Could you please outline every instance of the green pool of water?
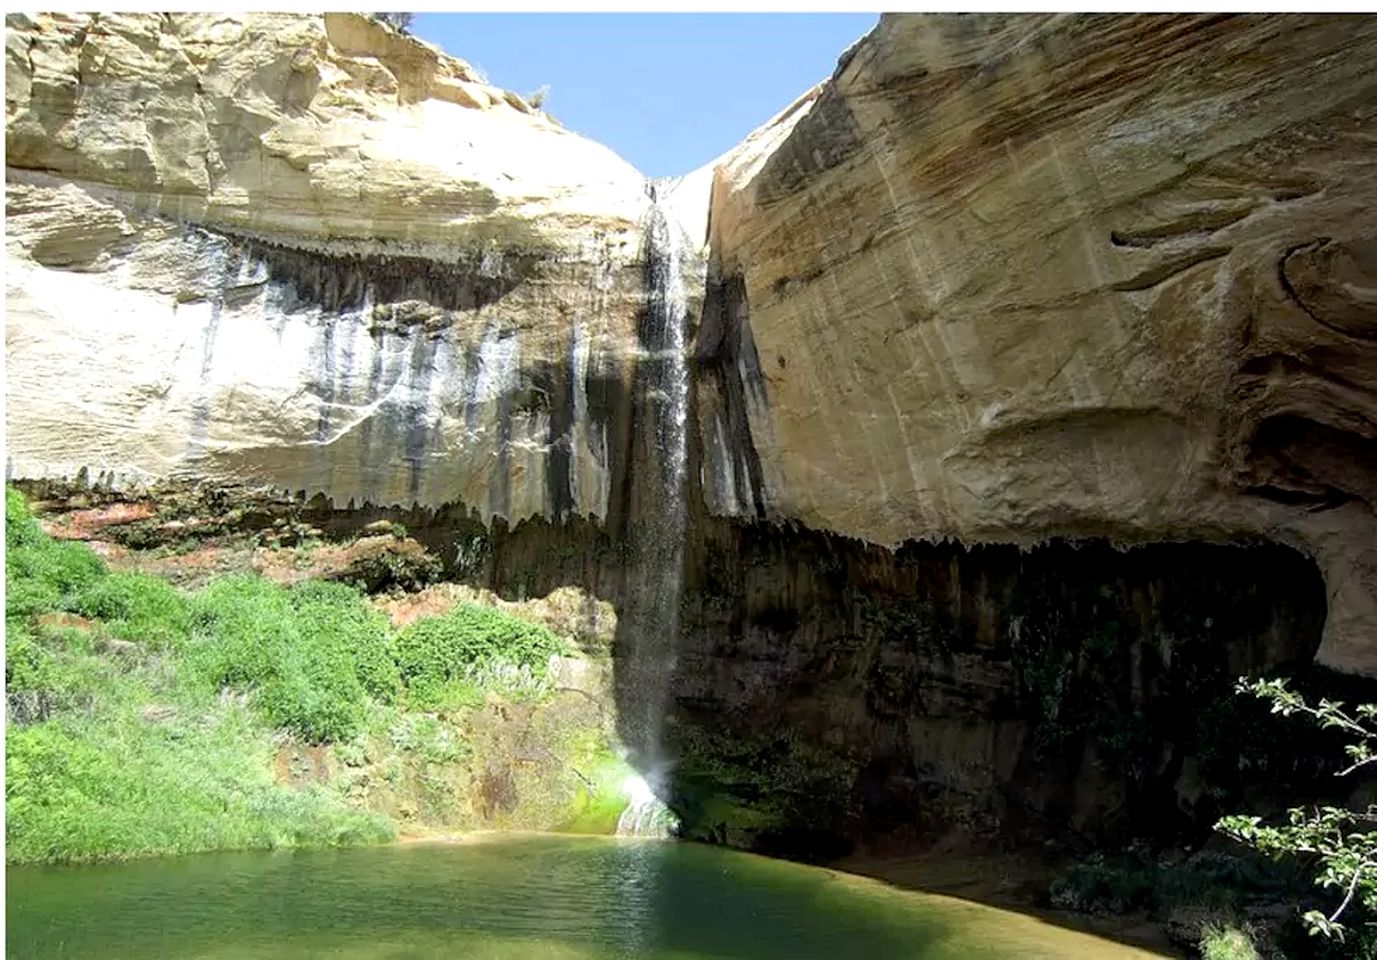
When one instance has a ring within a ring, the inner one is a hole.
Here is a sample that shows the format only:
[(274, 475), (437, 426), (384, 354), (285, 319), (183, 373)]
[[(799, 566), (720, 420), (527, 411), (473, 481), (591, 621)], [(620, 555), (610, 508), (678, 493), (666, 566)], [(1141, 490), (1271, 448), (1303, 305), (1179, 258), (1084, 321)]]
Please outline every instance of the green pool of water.
[(488, 840), (341, 850), (219, 854), (79, 867), (14, 867), (7, 869), (8, 956), (12, 958), (317, 958), (485, 960), (489, 958), (689, 958), (990, 960), (1088, 958), (1123, 960), (1150, 955), (1024, 917), (948, 898), (906, 892), (843, 874), (699, 845), (633, 839), (511, 836)]

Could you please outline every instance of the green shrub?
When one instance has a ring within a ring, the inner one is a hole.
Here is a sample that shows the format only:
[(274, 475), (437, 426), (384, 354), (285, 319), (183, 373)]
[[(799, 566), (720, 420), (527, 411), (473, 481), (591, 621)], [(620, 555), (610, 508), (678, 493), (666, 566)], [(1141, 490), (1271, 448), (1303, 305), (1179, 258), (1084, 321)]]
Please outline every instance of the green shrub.
[(436, 556), (415, 545), (401, 545), (376, 551), (357, 558), (346, 571), (338, 575), (341, 580), (373, 593), (386, 589), (418, 590), (441, 579), (444, 569), (442, 561)]
[(1049, 893), (1053, 906), (1081, 912), (1119, 914), (1139, 909), (1162, 913), (1181, 905), (1231, 908), (1246, 900), (1270, 901), (1292, 899), (1305, 889), (1306, 880), (1302, 871), (1255, 856), (1243, 856), (1204, 850), (1178, 862), (1159, 862), (1144, 850), (1131, 850), (1117, 854), (1095, 853), (1064, 871), (1050, 886)]
[(6, 490), (6, 618), (25, 618), (39, 613), (61, 609), (73, 592), (95, 581), (106, 573), (104, 564), (86, 544), (54, 540), (44, 533), (32, 515), (23, 495), (10, 486)]
[(54, 540), (39, 532), (39, 541), (7, 547), (6, 566), (6, 618), (31, 616), (42, 612), (67, 608), (74, 593), (86, 587), (105, 575), (105, 566), (98, 556), (84, 543)]
[(354, 674), (368, 693), (385, 701), (394, 698), (400, 686), (400, 677), (391, 653), (388, 618), (369, 604), (360, 590), (348, 584), (316, 581), (297, 586), (292, 592), (292, 602), (304, 636), (309, 643), (339, 644), (352, 659)]
[(113, 635), (122, 639), (143, 643), (155, 650), (175, 646), (185, 641), (191, 620), (189, 606), (180, 593), (163, 579), (139, 573), (113, 573), (91, 583), (76, 594), (71, 605), (76, 612), (105, 622)]
[(1121, 914), (1152, 905), (1155, 886), (1155, 871), (1151, 865), (1127, 857), (1112, 861), (1096, 853), (1084, 862), (1074, 865), (1052, 883), (1049, 891), (1052, 905), (1060, 909), (1092, 913)]
[(25, 624), (19, 621), (10, 621), (7, 625), (5, 643), (5, 678), (7, 713), (11, 722), (20, 725), (42, 721), (58, 711), (78, 704), (84, 699), (81, 680), (60, 658), (38, 641)]
[(352, 738), (363, 726), (367, 694), (389, 700), (399, 687), (398, 673), (390, 655), (386, 618), (371, 608), (357, 589), (339, 583), (309, 583), (291, 591), (256, 576), (234, 576), (213, 581), (193, 601), (194, 660), (202, 675), (213, 684), (254, 690), (254, 702), (271, 722), (316, 743)]
[(364, 694), (347, 658), (330, 649), (294, 651), (294, 656), (283, 664), (277, 675), (262, 686), (254, 701), (273, 725), (292, 731), (311, 742), (328, 742), (353, 737), (362, 726), (364, 713)]
[(465, 603), (444, 616), (419, 620), (400, 632), (394, 640), (394, 655), (401, 675), (415, 696), (422, 700), (431, 698), (449, 682), (475, 677), (475, 673), (491, 672), (498, 665), (527, 668), (533, 676), (544, 678), (550, 656), (563, 650), (563, 642), (546, 627), (524, 621), (495, 609)]
[(17, 547), (37, 544), (46, 538), (30, 510), (26, 498), (14, 487), (6, 487), (6, 546), (9, 551)]
[(299, 645), (300, 639), (289, 597), (285, 589), (256, 575), (235, 575), (215, 579), (192, 600), (192, 661), (201, 674), (215, 686), (253, 687), (274, 679), (282, 666), (285, 652)]
[(1207, 924), (1203, 931), (1199, 947), (1203, 960), (1261, 960), (1248, 933), (1233, 925)]

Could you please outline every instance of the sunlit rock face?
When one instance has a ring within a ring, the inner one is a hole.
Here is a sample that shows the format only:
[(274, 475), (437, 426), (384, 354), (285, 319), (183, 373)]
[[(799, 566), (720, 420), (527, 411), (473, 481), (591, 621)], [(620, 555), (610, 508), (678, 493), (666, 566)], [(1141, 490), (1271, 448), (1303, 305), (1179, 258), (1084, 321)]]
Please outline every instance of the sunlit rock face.
[(7, 18), (7, 466), (11, 477), (86, 476), (125, 486), (168, 477), (257, 484), (324, 494), (336, 503), (466, 504), (485, 519), (606, 515), (613, 476), (622, 471), (642, 297), (643, 223), (649, 203), (641, 175), (606, 148), (573, 134), (433, 47), (359, 16), (100, 14)]
[(1317, 559), (1330, 599), (1321, 660), (1350, 670), (1377, 671), (1377, 232), (1377, 154), (1371, 143), (1377, 112), (1377, 23), (1366, 17), (899, 16), (888, 16), (842, 58), (834, 76), (748, 139), (718, 167), (711, 212), (711, 287), (701, 337), (700, 419), (706, 502), (718, 513), (791, 519), (887, 546), (912, 538), (1026, 543), (1061, 534), (1132, 541), (1262, 536), (1292, 544)]

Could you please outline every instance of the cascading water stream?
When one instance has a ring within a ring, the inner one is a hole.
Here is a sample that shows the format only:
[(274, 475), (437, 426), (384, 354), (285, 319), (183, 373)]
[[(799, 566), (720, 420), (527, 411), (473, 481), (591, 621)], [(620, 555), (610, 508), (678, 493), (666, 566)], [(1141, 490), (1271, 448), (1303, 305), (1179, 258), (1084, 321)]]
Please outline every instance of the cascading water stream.
[(643, 775), (628, 782), (628, 805), (617, 832), (639, 835), (666, 835), (673, 817), (658, 798), (669, 772), (663, 744), (663, 728), (674, 674), (682, 587), (683, 543), (686, 529), (687, 427), (689, 392), (686, 331), (688, 308), (683, 273), (683, 239), (656, 195), (654, 183), (648, 188), (652, 202), (646, 228), (646, 314), (642, 332), (642, 401), (653, 420), (659, 490), (645, 492), (634, 532), (633, 638), (626, 664), (634, 762)]

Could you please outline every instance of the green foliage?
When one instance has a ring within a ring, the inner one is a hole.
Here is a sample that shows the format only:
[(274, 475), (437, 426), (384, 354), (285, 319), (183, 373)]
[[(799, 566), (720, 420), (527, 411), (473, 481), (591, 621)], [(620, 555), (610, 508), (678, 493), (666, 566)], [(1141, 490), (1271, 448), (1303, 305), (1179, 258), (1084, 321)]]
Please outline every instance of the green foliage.
[(370, 608), (360, 591), (343, 584), (311, 583), (291, 591), (257, 576), (232, 576), (213, 581), (194, 599), (193, 663), (212, 685), (237, 687), (254, 691), (254, 702), (274, 724), (315, 742), (349, 739), (363, 727), (366, 695), (389, 699), (397, 691), (398, 673), (388, 653), (386, 618)]
[(186, 639), (191, 620), (189, 606), (181, 594), (164, 580), (140, 573), (112, 573), (88, 584), (74, 596), (71, 608), (82, 615), (103, 621), (114, 636), (126, 640), (143, 643), (153, 650), (177, 646)]
[(298, 792), (275, 785), (271, 777), (269, 737), (243, 714), (222, 713), (205, 716), (205, 721), (155, 725), (110, 715), (97, 719), (65, 718), (9, 731), (6, 750), (7, 858), (10, 862), (64, 862), (207, 850), (379, 842), (392, 838), (391, 826), (382, 817), (351, 810), (323, 792)]
[(212, 685), (248, 687), (264, 684), (274, 679), (281, 666), (282, 654), (300, 642), (287, 590), (255, 575), (236, 575), (220, 578), (210, 583), (194, 599), (191, 656), (193, 664)]
[(391, 701), (400, 689), (400, 676), (390, 648), (389, 624), (386, 616), (371, 606), (357, 588), (345, 584), (316, 581), (300, 585), (292, 591), (292, 604), (306, 644), (316, 647), (347, 647), (357, 679), (369, 694), (383, 701)]
[(511, 686), (518, 689), (524, 681), (544, 678), (549, 657), (563, 650), (563, 642), (547, 628), (521, 620), (495, 609), (465, 603), (442, 617), (422, 619), (403, 630), (394, 640), (394, 655), (402, 677), (417, 702), (432, 702), (447, 685), (457, 680), (474, 679), (479, 682), (514, 681)]
[(1203, 931), (1199, 947), (1203, 960), (1261, 960), (1251, 938), (1247, 932), (1233, 925), (1208, 924)]
[(1141, 909), (1162, 915), (1179, 906), (1233, 908), (1250, 899), (1289, 899), (1304, 888), (1304, 881), (1297, 872), (1263, 859), (1202, 851), (1180, 862), (1160, 862), (1139, 848), (1115, 855), (1095, 853), (1058, 876), (1049, 889), (1049, 900), (1058, 908), (1090, 913), (1121, 914)]
[(489, 558), (491, 551), (491, 546), (487, 535), (478, 531), (455, 542), (455, 558), (453, 566), (456, 578), (462, 581), (469, 581), (478, 577)]
[(1075, 865), (1052, 883), (1049, 893), (1052, 904), (1058, 908), (1080, 912), (1118, 914), (1151, 907), (1154, 894), (1154, 872), (1149, 865), (1138, 863), (1116, 863), (1096, 854), (1084, 862)]
[(404, 547), (382, 550), (357, 558), (346, 573), (341, 578), (371, 593), (390, 588), (409, 590), (420, 589), (440, 579), (443, 573), (443, 562), (437, 557), (413, 545), (411, 550)]
[(6, 487), (6, 546), (9, 551), (17, 547), (34, 545), (45, 538), (37, 522), (33, 517), (26, 499), (23, 494), (13, 487)]
[[(1317, 886), (1337, 890), (1342, 899), (1330, 914), (1314, 909), (1303, 916), (1311, 933), (1343, 941), (1347, 931), (1339, 919), (1351, 906), (1358, 905), (1371, 914), (1377, 907), (1377, 805), (1360, 812), (1331, 806), (1291, 808), (1286, 825), (1264, 826), (1260, 817), (1239, 815), (1225, 817), (1216, 825), (1220, 831), (1273, 857), (1302, 854), (1314, 858), (1317, 864)], [(1344, 749), (1351, 763), (1339, 773), (1345, 776), (1377, 760), (1372, 746), (1377, 739), (1377, 704), (1360, 704), (1349, 711), (1343, 703), (1321, 698), (1314, 706), (1280, 680), (1251, 681), (1240, 679), (1237, 690), (1270, 701), (1272, 712), (1284, 716), (1305, 715), (1324, 728), (1342, 731), (1351, 741)]]
[(59, 652), (53, 651), (39, 641), (22, 621), (11, 621), (7, 626), (5, 642), (5, 676), (8, 715), (12, 723), (20, 725), (40, 721), (60, 710), (76, 707), (84, 701), (82, 677)]
[(26, 617), (46, 611), (64, 609), (70, 605), (74, 593), (92, 584), (106, 573), (103, 562), (83, 543), (53, 540), (40, 533), (40, 540), (7, 547), (6, 566), (6, 618)]

